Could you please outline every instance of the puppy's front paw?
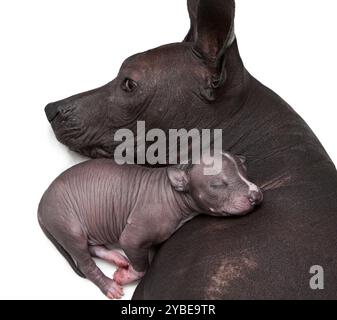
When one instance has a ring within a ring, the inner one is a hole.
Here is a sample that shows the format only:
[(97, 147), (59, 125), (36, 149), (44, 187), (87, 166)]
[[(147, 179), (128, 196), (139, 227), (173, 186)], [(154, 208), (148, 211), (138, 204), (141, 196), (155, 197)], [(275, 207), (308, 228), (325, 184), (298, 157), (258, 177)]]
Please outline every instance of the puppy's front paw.
[(136, 281), (142, 278), (145, 274), (145, 272), (138, 272), (135, 270), (133, 268), (130, 264), (129, 267), (125, 268), (118, 268), (114, 274), (113, 277), (116, 282), (121, 285), (125, 285)]
[(106, 294), (107, 297), (112, 300), (117, 299), (121, 299), (124, 294), (123, 289), (123, 287), (115, 281), (112, 281), (110, 286), (107, 291)]

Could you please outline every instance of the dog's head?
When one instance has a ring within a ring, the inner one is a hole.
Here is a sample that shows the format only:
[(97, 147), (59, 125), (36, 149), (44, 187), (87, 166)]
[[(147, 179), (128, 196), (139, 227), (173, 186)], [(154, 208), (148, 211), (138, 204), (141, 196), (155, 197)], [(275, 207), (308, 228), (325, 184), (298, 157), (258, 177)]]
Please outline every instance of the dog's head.
[[(167, 45), (132, 56), (125, 60), (117, 77), (112, 81), (103, 87), (62, 100), (48, 105), (45, 110), (48, 118), (58, 139), (73, 150), (91, 157), (112, 157), (116, 144), (114, 137), (115, 132), (122, 127), (135, 131), (137, 121), (145, 121), (147, 129), (158, 128), (165, 130), (179, 128), (191, 129), (202, 125), (206, 128), (216, 126), (215, 119), (219, 119), (219, 110), (214, 107), (219, 99), (228, 93), (235, 86), (228, 80), (235, 76), (235, 62), (231, 60), (229, 52), (235, 47), (234, 24), (234, 16), (235, 8), (233, 0), (188, 0), (188, 4), (191, 21), (191, 28), (184, 42)], [(225, 107), (221, 112), (224, 117), (226, 113)]]

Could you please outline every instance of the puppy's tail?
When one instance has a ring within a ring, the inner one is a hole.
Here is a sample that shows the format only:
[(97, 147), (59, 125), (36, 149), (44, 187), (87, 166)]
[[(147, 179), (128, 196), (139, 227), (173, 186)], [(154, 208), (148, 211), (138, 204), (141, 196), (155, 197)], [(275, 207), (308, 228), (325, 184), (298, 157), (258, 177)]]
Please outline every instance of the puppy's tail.
[(77, 266), (73, 258), (53, 236), (47, 229), (43, 224), (40, 218), (40, 215), (38, 215), (39, 221), (40, 226), (47, 238), (53, 243), (56, 248), (62, 255), (67, 261), (76, 274), (83, 278), (87, 278), (85, 276)]

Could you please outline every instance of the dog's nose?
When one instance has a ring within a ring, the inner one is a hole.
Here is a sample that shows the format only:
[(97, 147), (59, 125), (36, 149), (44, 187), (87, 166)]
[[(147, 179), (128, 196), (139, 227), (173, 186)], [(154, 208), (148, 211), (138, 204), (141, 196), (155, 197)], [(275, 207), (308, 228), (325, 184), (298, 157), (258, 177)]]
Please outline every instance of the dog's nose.
[(59, 113), (60, 112), (58, 106), (54, 103), (50, 103), (45, 107), (45, 111), (48, 121), (51, 122), (54, 120)]
[(254, 206), (260, 204), (263, 200), (263, 195), (261, 191), (251, 191), (249, 195), (249, 200), (252, 206)]

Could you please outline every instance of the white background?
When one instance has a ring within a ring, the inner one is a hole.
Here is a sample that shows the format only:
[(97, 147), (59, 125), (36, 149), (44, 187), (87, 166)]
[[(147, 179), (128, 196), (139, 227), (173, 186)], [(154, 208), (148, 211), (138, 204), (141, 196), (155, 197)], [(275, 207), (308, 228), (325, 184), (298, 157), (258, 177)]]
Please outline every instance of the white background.
[[(1, 160), (0, 193), (1, 197), (0, 226), (1, 259), (0, 268), (0, 298), (33, 299), (105, 299), (94, 285), (76, 276), (65, 261), (44, 236), (38, 227), (36, 212), (41, 195), (56, 176), (81, 159), (56, 141), (42, 110), (47, 103), (102, 85), (114, 78), (123, 60), (130, 55), (162, 44), (180, 41), (188, 31), (189, 23), (185, 0), (125, 0), (121, 1), (65, 0), (52, 1), (40, 0), (9, 0), (0, 2), (0, 120)], [(336, 126), (337, 108), (336, 98), (337, 46), (336, 42), (337, 20), (337, 4), (335, 0), (237, 0), (236, 32), (242, 56), (246, 66), (252, 74), (287, 100), (309, 124), (318, 136), (333, 159), (337, 164)], [(113, 274), (113, 269), (104, 264), (104, 271)], [(126, 298), (130, 298), (134, 288), (128, 287)]]

